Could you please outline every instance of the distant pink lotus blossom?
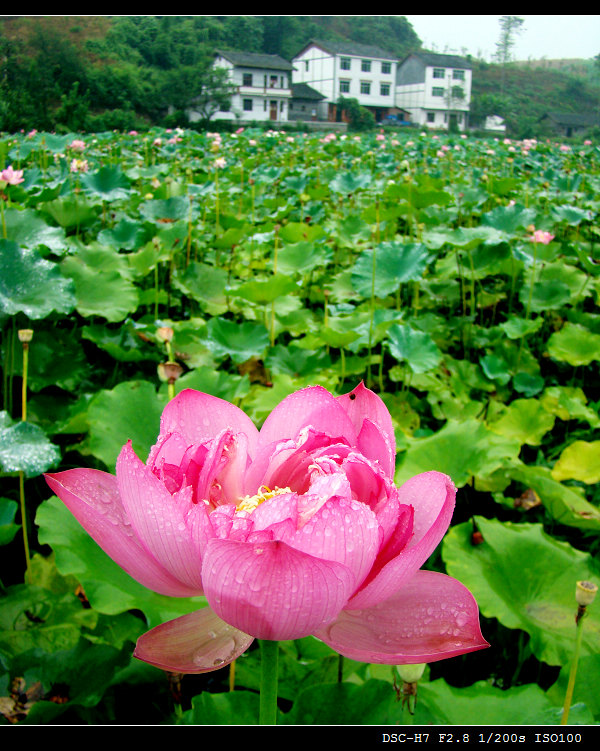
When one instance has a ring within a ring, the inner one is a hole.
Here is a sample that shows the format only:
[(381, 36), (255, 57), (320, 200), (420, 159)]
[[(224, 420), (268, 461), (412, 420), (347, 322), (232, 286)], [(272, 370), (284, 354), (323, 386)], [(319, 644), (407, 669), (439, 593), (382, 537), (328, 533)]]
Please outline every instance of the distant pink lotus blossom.
[(70, 171), (74, 173), (81, 172), (87, 173), (89, 166), (87, 160), (73, 159), (70, 165)]
[(79, 139), (75, 139), (70, 143), (69, 147), (73, 150), (78, 151), (82, 151), (85, 149), (86, 145), (84, 141)]
[(584, 146), (585, 144), (587, 146), (592, 145), (592, 141), (588, 139), (584, 140)]
[(12, 166), (9, 166), (0, 173), (0, 182), (4, 182), (8, 185), (16, 185), (21, 183), (24, 181), (23, 174), (23, 170), (14, 170)]
[(553, 240), (555, 236), (548, 231), (540, 230), (535, 230), (532, 235), (529, 239), (536, 243), (549, 244)]
[(254, 639), (291, 640), (313, 634), (349, 659), (386, 664), (426, 663), (485, 648), (474, 598), (459, 581), (440, 573), (420, 569), (445, 534), (453, 513), (456, 489), (448, 476), (434, 471), (419, 474), (398, 488), (394, 485), (395, 441), (391, 417), (381, 398), (360, 383), (352, 392), (336, 397), (320, 386), (308, 387), (289, 395), (272, 411), (259, 431), (236, 405), (189, 389), (170, 400), (162, 415), (159, 437), (144, 465), (127, 442), (118, 458), (115, 475), (93, 469), (73, 469), (45, 476), (49, 485), (103, 549), (136, 580), (156, 592), (173, 597), (205, 596), (209, 606), (156, 627), (138, 639), (136, 657), (171, 672), (198, 673), (214, 670), (236, 659)]

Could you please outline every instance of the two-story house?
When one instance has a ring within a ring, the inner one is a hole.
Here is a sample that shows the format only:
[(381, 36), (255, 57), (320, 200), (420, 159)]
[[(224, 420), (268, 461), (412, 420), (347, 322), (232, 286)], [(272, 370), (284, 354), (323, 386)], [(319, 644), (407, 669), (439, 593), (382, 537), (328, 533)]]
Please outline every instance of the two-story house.
[(323, 95), (328, 104), (327, 119), (331, 121), (339, 120), (341, 116), (337, 104), (340, 97), (356, 99), (363, 106), (371, 110), (377, 122), (394, 110), (394, 91), (396, 83), (397, 57), (376, 47), (348, 42), (336, 42), (312, 40), (291, 60), (294, 67), (293, 78), (294, 84), (305, 83)]
[(395, 106), (408, 112), (412, 122), (430, 128), (466, 130), (471, 98), (472, 65), (467, 59), (460, 56), (423, 52), (409, 54), (398, 66), (396, 75), (395, 96)]
[(235, 85), (236, 90), (231, 99), (231, 105), (229, 110), (216, 112), (213, 119), (237, 119), (241, 121), (251, 121), (268, 120), (285, 123), (288, 119), (289, 102), (291, 98), (291, 76), (293, 68), (292, 63), (277, 55), (273, 55), (233, 51), (217, 50), (213, 64), (227, 70), (229, 75), (229, 80)]

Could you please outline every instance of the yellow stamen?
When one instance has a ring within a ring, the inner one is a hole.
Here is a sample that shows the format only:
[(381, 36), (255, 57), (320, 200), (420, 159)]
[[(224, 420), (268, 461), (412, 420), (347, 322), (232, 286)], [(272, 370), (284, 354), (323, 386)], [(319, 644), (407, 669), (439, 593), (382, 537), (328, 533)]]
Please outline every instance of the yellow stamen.
[(259, 489), (257, 495), (242, 497), (237, 505), (237, 511), (245, 511), (249, 513), (253, 511), (263, 502), (270, 499), (275, 496), (292, 492), (289, 487), (283, 488), (276, 488), (272, 490), (267, 485), (262, 485)]

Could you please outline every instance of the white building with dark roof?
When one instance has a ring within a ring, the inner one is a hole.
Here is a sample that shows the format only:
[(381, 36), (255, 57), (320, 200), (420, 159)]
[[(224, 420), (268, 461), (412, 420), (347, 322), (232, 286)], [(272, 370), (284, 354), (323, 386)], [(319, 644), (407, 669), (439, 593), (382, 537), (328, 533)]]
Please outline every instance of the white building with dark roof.
[(229, 79), (237, 89), (231, 99), (231, 107), (225, 111), (221, 110), (215, 114), (213, 119), (236, 119), (240, 121), (253, 121), (268, 120), (276, 122), (287, 122), (289, 115), (289, 102), (291, 98), (292, 73), (293, 67), (291, 63), (278, 55), (272, 55), (232, 51), (216, 50), (214, 65), (226, 69), (229, 75)]
[(468, 124), (468, 116), (471, 98), (472, 68), (471, 63), (465, 58), (459, 56), (424, 52), (417, 52), (409, 55), (398, 64), (395, 81), (395, 106), (408, 112), (413, 123), (431, 128), (465, 130)]
[(397, 59), (394, 55), (376, 47), (349, 42), (336, 42), (312, 40), (292, 60), (294, 69), (293, 76), (294, 84), (305, 83), (323, 95), (328, 105), (327, 119), (333, 121), (339, 118), (337, 103), (341, 97), (356, 99), (363, 106), (371, 110), (378, 121), (394, 111), (394, 95), (396, 83)]

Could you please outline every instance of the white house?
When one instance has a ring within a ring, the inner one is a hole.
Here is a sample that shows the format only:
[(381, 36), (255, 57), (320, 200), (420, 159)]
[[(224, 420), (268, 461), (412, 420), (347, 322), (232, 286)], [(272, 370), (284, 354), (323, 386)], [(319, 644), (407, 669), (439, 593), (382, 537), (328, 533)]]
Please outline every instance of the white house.
[(376, 47), (348, 42), (336, 42), (312, 40), (292, 59), (294, 84), (306, 83), (324, 96), (328, 106), (327, 119), (333, 121), (341, 119), (337, 104), (340, 97), (357, 99), (359, 103), (372, 111), (377, 121), (394, 111), (394, 92), (396, 80), (397, 57)]
[(228, 71), (230, 80), (237, 88), (231, 99), (231, 107), (226, 111), (218, 111), (212, 119), (236, 119), (240, 121), (251, 121), (268, 120), (285, 123), (288, 119), (289, 101), (291, 97), (291, 76), (293, 67), (290, 62), (277, 55), (273, 55), (217, 50), (215, 56), (214, 65), (224, 68)]
[(460, 56), (423, 52), (417, 52), (409, 55), (398, 65), (396, 77), (395, 96), (395, 106), (408, 112), (412, 122), (431, 128), (447, 129), (454, 127), (462, 131), (467, 127), (471, 96), (472, 66), (468, 60)]

